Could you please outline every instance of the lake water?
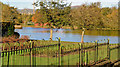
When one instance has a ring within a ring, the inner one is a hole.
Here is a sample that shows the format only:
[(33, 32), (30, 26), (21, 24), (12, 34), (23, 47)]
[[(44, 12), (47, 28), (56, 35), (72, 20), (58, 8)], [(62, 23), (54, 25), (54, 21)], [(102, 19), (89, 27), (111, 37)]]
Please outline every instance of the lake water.
[[(120, 35), (119, 37), (119, 32), (117, 31), (104, 31), (90, 30), (86, 30), (85, 33), (84, 38), (84, 42), (89, 42), (97, 40), (103, 40), (109, 38), (110, 39), (110, 43), (120, 43), (119, 41)], [(39, 40), (46, 39), (44, 40), (49, 40), (50, 34), (50, 29), (42, 28), (37, 28), (27, 27), (23, 27), (23, 29), (16, 29), (14, 30), (20, 34), (20, 37), (24, 35), (30, 36), (28, 37), (31, 39)], [(81, 30), (77, 30), (63, 29), (53, 29), (53, 40), (57, 40), (56, 37), (60, 37), (61, 39), (61, 41), (67, 41), (76, 42), (80, 42), (81, 40), (81, 35), (82, 31)]]

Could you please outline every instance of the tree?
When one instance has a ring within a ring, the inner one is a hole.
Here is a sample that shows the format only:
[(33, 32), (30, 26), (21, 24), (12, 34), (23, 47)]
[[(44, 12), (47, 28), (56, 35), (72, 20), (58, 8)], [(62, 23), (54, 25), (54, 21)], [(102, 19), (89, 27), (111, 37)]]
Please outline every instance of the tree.
[(47, 22), (49, 23), (50, 31), (50, 38), (52, 41), (52, 36), (53, 28), (61, 28), (61, 27), (69, 24), (69, 21), (70, 19), (68, 15), (69, 15), (71, 9), (70, 5), (71, 7), (71, 4), (67, 4), (62, 1), (58, 0), (56, 1), (44, 1), (36, 2), (35, 5), (40, 7), (40, 12), (44, 14), (47, 18)]
[(2, 22), (11, 22), (12, 23), (21, 22), (20, 19), (21, 19), (20, 16), (22, 16), (18, 13), (17, 8), (11, 7), (9, 5), (3, 4), (1, 1), (0, 4), (2, 7)]
[(14, 22), (15, 24), (17, 20), (18, 22), (18, 17), (20, 17), (20, 15), (17, 11), (17, 8), (11, 7), (9, 5), (3, 4), (1, 1), (0, 4), (2, 7), (1, 9), (2, 13), (0, 13), (0, 16), (2, 16), (2, 20), (1, 18), (0, 22), (1, 20), (0, 25), (2, 25), (1, 28), (2, 34), (1, 32), (2, 37), (7, 36), (11, 36), (16, 34), (14, 31), (15, 27), (14, 29)]

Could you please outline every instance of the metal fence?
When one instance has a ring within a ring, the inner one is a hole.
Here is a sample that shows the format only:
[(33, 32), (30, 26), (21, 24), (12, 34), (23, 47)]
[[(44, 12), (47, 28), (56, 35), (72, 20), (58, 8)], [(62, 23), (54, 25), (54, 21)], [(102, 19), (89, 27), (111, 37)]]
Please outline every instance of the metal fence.
[[(97, 63), (99, 61), (104, 59), (108, 59), (109, 58), (109, 54), (110, 50), (108, 50), (109, 48), (109, 39), (108, 42), (104, 43), (97, 44), (99, 43), (96, 41), (93, 46), (85, 47), (85, 44), (79, 43), (81, 44), (77, 44), (79, 45), (79, 49), (76, 49), (68, 51), (64, 51), (65, 49), (63, 45), (62, 48), (63, 46), (62, 51), (62, 57), (63, 57), (68, 57), (67, 61), (65, 60), (64, 59), (64, 58), (63, 59), (63, 61), (61, 63), (63, 62), (64, 65), (64, 62), (67, 62), (67, 66), (68, 65), (72, 65), (70, 64), (74, 65), (72, 64), (80, 66), (83, 65), (83, 66), (88, 65), (93, 65)], [(69, 61), (74, 61), (76, 62), (71, 62)], [(72, 57), (72, 59), (68, 58), (71, 57)], [(74, 60), (79, 60), (77, 61)], [(103, 55), (104, 54), (106, 55)]]
[[(8, 46), (8, 48), (2, 48), (2, 54), (1, 52), (2, 60), (2, 65), (10, 66), (11, 65), (59, 65), (60, 60), (59, 56), (60, 57), (59, 53), (60, 49), (60, 45), (59, 41), (60, 42), (59, 40), (58, 43), (57, 44), (45, 45), (40, 46), (36, 46), (36, 42), (35, 41), (31, 41), (27, 43), (27, 46), (25, 43), (21, 46), (17, 46), (11, 47), (9, 46), (10, 44), (8, 43), (9, 48)], [(20, 44), (18, 41), (17, 43), (20, 45)], [(52, 62), (53, 61), (55, 62)]]
[[(2, 65), (5, 66), (10, 67), (12, 65), (31, 65), (29, 66), (35, 65), (33, 66), (42, 65), (54, 65), (58, 66), (65, 65), (69, 66), (72, 65), (81, 66), (94, 65), (101, 62), (103, 60), (107, 60), (105, 59), (110, 60), (116, 60), (120, 59), (119, 57), (118, 56), (120, 55), (118, 54), (114, 55), (114, 57), (118, 57), (118, 58), (111, 58), (113, 57), (113, 53), (120, 50), (119, 49), (120, 46), (115, 46), (117, 47), (110, 48), (109, 41), (110, 40), (108, 40), (103, 43), (99, 43), (99, 41), (95, 41), (94, 43), (91, 43), (95, 45), (89, 45), (86, 43), (87, 44), (82, 43), (78, 43), (78, 44), (71, 46), (73, 45), (71, 45), (67, 47), (61, 45), (60, 39), (57, 40), (59, 41), (55, 43), (57, 44), (43, 45), (38, 45), (41, 44), (36, 42), (38, 41), (32, 41), (26, 42), (21, 45), (20, 46), (20, 42), (15, 42), (18, 43), (18, 46), (11, 47), (9, 46), (10, 44), (8, 43), (8, 48), (4, 48), (3, 46), (1, 54), (2, 60)], [(117, 51), (114, 51), (115, 50)]]

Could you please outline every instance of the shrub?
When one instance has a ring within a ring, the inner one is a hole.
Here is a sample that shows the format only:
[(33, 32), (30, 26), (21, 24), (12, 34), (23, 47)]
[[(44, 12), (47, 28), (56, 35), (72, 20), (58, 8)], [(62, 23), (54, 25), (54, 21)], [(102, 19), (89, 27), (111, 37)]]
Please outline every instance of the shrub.
[(14, 29), (14, 24), (9, 22), (0, 22), (0, 25), (3, 25), (1, 27), (2, 33), (2, 37), (6, 36), (10, 36), (14, 35), (14, 31), (15, 27)]

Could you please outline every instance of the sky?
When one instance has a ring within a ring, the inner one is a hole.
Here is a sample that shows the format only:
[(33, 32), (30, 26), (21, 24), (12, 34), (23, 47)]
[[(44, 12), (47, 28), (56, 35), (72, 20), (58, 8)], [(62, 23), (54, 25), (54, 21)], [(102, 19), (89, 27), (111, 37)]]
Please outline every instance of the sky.
[[(89, 4), (93, 2), (101, 2), (101, 7), (113, 7), (113, 6), (118, 7), (118, 3), (120, 0), (63, 0), (66, 1), (67, 3), (72, 3), (72, 6), (81, 5), (81, 4), (86, 4), (86, 3)], [(4, 4), (9, 4), (10, 6), (13, 6), (19, 9), (29, 8), (29, 9), (32, 9), (33, 8), (33, 5), (32, 4), (33, 4), (33, 0), (0, 0), (1, 2), (3, 2)], [(38, 0), (35, 0), (35, 1), (38, 1)], [(39, 1), (41, 1), (39, 0)]]

